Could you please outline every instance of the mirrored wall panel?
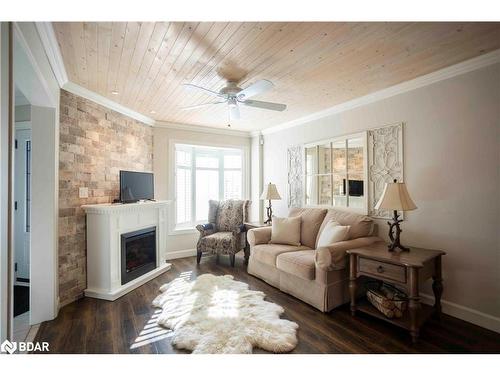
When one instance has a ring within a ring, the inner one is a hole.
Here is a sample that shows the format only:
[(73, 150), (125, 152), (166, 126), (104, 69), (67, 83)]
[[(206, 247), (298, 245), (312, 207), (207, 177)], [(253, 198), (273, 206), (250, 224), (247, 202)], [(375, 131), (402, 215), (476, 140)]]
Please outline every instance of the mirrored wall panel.
[(348, 180), (349, 182), (347, 188), (349, 199), (349, 207), (363, 208), (365, 204), (365, 166), (366, 162), (365, 157), (366, 138), (362, 137), (356, 137), (358, 138), (347, 139), (348, 171)]
[(365, 190), (367, 176), (366, 163), (366, 132), (344, 137), (327, 140), (310, 145), (305, 146), (305, 163), (306, 167), (305, 180), (305, 204), (311, 206), (333, 206), (349, 208), (362, 212), (367, 211), (367, 206)]

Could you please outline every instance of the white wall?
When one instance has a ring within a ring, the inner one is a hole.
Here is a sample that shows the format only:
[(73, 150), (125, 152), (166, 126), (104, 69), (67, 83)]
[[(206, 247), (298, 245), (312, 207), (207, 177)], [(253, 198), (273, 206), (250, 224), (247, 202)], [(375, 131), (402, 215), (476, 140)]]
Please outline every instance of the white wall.
[(19, 122), (30, 121), (31, 119), (31, 105), (18, 105), (20, 106), (15, 106), (15, 114), (14, 119), (15, 117), (15, 122)]
[[(285, 192), (287, 180), (286, 150), (290, 146), (404, 121), (405, 181), (418, 210), (406, 213), (402, 237), (403, 244), (446, 250), (447, 254), (443, 259), (444, 275), (444, 311), (496, 330), (500, 330), (500, 162), (499, 141), (500, 115), (500, 63), (490, 66), (370, 104), (313, 121), (309, 123), (266, 135), (264, 149), (264, 181), (274, 181), (280, 191)], [(287, 215), (285, 200), (273, 202), (274, 212), (278, 215)], [(387, 229), (387, 224), (382, 220), (378, 226), (383, 235)], [(424, 292), (431, 294), (428, 285)]]
[(7, 236), (8, 230), (8, 155), (9, 139), (8, 134), (9, 120), (8, 116), (9, 78), (8, 49), (9, 38), (8, 33), (8, 25), (5, 21), (0, 24), (0, 342), (2, 342), (8, 337), (7, 322), (10, 313), (7, 308), (8, 304), (8, 252), (7, 254), (8, 242)]
[[(250, 154), (250, 138), (246, 137), (224, 134), (212, 134), (203, 132), (166, 128), (160, 126), (154, 127), (153, 146), (153, 166), (155, 177), (155, 199), (164, 199), (173, 200), (174, 193), (170, 187), (172, 181), (169, 181), (170, 173), (170, 140), (174, 140), (189, 143), (191, 142), (209, 145), (215, 145), (233, 147), (244, 147), (248, 158)], [(193, 255), (198, 237), (198, 232), (194, 230), (187, 233), (181, 234), (172, 234), (168, 236), (167, 253), (169, 258)], [(172, 221), (174, 215), (170, 215)], [(246, 166), (250, 167), (249, 161)], [(248, 173), (250, 173), (250, 168), (248, 168)]]
[(31, 283), (30, 300), (30, 323), (35, 324), (55, 318), (57, 314), (57, 304), (58, 284), (57, 252), (50, 249), (57, 250), (58, 242), (57, 232), (58, 224), (57, 210), (53, 211), (58, 204), (58, 183), (57, 176), (58, 170), (59, 128), (54, 126), (56, 122), (56, 110), (52, 108), (32, 106), (31, 116), (32, 134), (32, 190), (31, 223), (30, 278)]
[[(15, 70), (14, 70), (16, 85), (25, 96), (30, 104), (33, 105), (59, 108), (59, 102), (60, 88), (52, 69), (34, 22), (17, 22), (12, 24), (16, 33), (14, 53), (15, 65)], [(17, 47), (22, 46), (22, 48)]]
[(260, 136), (254, 136), (251, 140), (251, 194), (250, 199), (252, 200), (252, 204), (250, 208), (250, 221), (261, 221), (263, 217), (263, 203), (260, 199), (263, 187), (263, 146), (260, 141)]

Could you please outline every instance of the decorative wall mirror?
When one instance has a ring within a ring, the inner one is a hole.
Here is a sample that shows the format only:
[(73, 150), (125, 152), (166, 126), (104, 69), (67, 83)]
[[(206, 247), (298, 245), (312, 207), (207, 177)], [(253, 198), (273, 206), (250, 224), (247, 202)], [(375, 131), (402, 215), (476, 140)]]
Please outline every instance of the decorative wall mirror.
[(368, 212), (367, 189), (367, 134), (365, 132), (321, 141), (304, 146), (305, 169), (304, 178), (304, 202), (306, 206), (326, 206), (343, 207), (347, 209), (366, 214)]

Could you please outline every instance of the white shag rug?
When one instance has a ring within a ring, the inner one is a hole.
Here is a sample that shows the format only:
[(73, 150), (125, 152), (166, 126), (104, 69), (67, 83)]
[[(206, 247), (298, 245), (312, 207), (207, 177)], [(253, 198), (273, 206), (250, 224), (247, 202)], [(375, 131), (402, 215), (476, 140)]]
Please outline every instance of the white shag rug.
[(260, 291), (249, 290), (246, 283), (234, 281), (232, 275), (218, 276), (210, 274), (203, 274), (193, 281), (180, 278), (160, 287), (161, 294), (153, 300), (153, 305), (162, 309), (157, 323), (173, 330), (172, 342), (177, 348), (184, 349), (197, 353), (252, 353), (252, 348), (257, 347), (276, 353), (289, 352), (296, 347), (298, 325), (294, 322), (279, 318), (284, 311), (282, 306), (264, 300), (265, 294)]

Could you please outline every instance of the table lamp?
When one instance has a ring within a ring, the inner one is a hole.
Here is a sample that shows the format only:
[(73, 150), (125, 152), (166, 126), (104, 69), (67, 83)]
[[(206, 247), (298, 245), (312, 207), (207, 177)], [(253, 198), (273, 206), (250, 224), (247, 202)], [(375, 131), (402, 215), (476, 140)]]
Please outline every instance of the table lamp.
[(269, 184), (265, 186), (264, 190), (260, 198), (262, 200), (269, 200), (269, 205), (266, 209), (267, 213), (267, 219), (264, 223), (266, 224), (270, 224), (272, 220), (272, 209), (271, 200), (281, 200), (281, 197), (278, 192), (275, 184), (269, 183)]
[(388, 222), (389, 228), (389, 237), (392, 242), (389, 244), (388, 249), (391, 252), (398, 248), (404, 251), (410, 251), (410, 249), (400, 244), (400, 234), (402, 231), (399, 224), (404, 220), (399, 220), (399, 216), (398, 211), (407, 211), (416, 209), (417, 207), (410, 197), (406, 187), (405, 183), (398, 183), (396, 179), (394, 179), (393, 183), (386, 183), (381, 197), (374, 209), (382, 209), (393, 210), (393, 215), (392, 222)]

